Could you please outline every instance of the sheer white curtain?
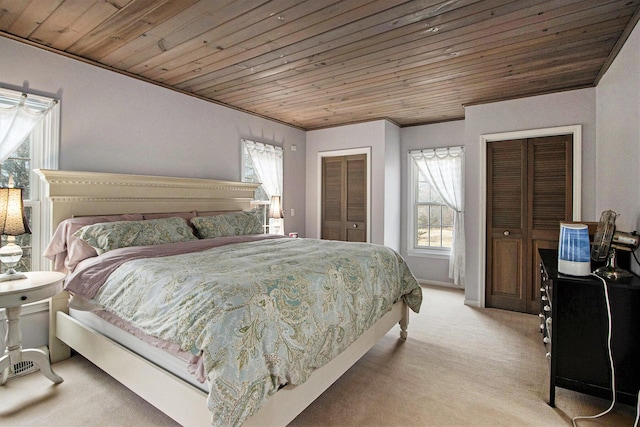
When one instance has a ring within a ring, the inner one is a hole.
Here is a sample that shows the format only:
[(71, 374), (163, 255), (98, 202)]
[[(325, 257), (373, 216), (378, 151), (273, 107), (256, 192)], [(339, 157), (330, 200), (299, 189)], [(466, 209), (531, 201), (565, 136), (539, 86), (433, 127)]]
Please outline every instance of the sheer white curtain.
[(39, 122), (51, 109), (58, 102), (54, 100), (47, 105), (42, 105), (32, 108), (26, 105), (27, 97), (26, 93), (22, 95), (17, 102), (4, 97), (0, 106), (0, 163), (4, 162), (22, 143), (28, 136)]
[(269, 199), (273, 196), (282, 196), (283, 180), (283, 149), (274, 145), (261, 143), (248, 140), (243, 140), (246, 149), (250, 156), (254, 166), (256, 175), (257, 175)]
[(464, 150), (462, 146), (437, 149), (423, 150), (419, 152), (412, 152), (411, 154), (420, 172), (439, 193), (446, 205), (454, 211), (454, 223), (452, 249), (449, 264), (449, 277), (454, 280), (455, 285), (464, 285), (465, 269), (465, 243), (464, 220), (464, 197), (463, 193), (464, 173)]

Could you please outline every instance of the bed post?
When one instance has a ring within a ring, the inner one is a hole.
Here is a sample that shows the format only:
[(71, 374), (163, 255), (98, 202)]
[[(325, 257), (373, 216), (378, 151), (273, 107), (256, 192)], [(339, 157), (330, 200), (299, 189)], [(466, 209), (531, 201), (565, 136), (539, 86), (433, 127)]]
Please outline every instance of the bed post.
[(51, 363), (55, 363), (67, 359), (71, 356), (71, 350), (69, 346), (56, 337), (57, 324), (57, 313), (59, 310), (68, 314), (68, 303), (69, 295), (65, 290), (59, 294), (51, 298), (49, 304), (49, 355)]
[(407, 302), (402, 301), (403, 305), (402, 310), (402, 316), (399, 323), (400, 327), (400, 338), (404, 340), (406, 340), (408, 335), (407, 330), (409, 322), (409, 306), (405, 303)]

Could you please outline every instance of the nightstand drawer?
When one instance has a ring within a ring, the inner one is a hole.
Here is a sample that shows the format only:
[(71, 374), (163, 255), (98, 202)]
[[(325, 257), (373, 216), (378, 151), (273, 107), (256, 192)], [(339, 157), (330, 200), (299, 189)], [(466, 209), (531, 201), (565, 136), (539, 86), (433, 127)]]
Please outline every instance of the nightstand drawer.
[(18, 292), (11, 294), (2, 296), (0, 300), (0, 306), (5, 307), (14, 307), (39, 301), (50, 297), (58, 293), (62, 290), (62, 282), (60, 282), (60, 286), (52, 288), (51, 287), (23, 292)]
[(63, 290), (63, 284), (64, 274), (55, 272), (26, 272), (27, 279), (21, 279), (10, 281), (0, 282), (0, 308), (15, 307), (45, 299), (54, 296)]

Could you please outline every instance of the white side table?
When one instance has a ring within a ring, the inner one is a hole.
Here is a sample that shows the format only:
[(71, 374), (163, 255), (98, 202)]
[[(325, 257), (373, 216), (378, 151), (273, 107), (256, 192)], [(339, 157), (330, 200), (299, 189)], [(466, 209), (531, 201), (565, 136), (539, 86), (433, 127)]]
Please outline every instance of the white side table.
[(52, 371), (48, 355), (40, 349), (21, 349), (22, 335), (19, 322), (22, 305), (42, 300), (53, 296), (62, 291), (65, 275), (59, 272), (43, 271), (41, 272), (25, 272), (27, 278), (10, 281), (0, 282), (0, 308), (6, 308), (7, 326), (5, 341), (6, 347), (4, 354), (0, 359), (0, 385), (4, 385), (7, 380), (10, 367), (23, 361), (31, 361), (35, 363), (46, 377), (55, 383), (59, 383), (64, 380)]

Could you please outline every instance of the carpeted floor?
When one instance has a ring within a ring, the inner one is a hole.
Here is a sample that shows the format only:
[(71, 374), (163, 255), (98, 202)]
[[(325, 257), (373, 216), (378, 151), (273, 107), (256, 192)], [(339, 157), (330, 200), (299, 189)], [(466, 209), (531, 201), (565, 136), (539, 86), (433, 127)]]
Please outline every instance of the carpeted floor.
[[(557, 388), (556, 409), (546, 405), (548, 390), (547, 365), (536, 316), (491, 309), (475, 309), (463, 305), (463, 291), (424, 286), (425, 301), (420, 314), (411, 316), (408, 341), (398, 340), (398, 330), (391, 331), (368, 353), (327, 391), (292, 422), (291, 426), (569, 426), (573, 416), (598, 414), (609, 406), (608, 401)], [(53, 427), (108, 426), (175, 426), (174, 422), (110, 378), (79, 355), (54, 365), (54, 370), (66, 380), (59, 385), (54, 385), (38, 373), (12, 379), (0, 390), (0, 426), (27, 426), (44, 425)], [(578, 421), (578, 426), (633, 426), (636, 408), (617, 404), (612, 412), (600, 419)]]

